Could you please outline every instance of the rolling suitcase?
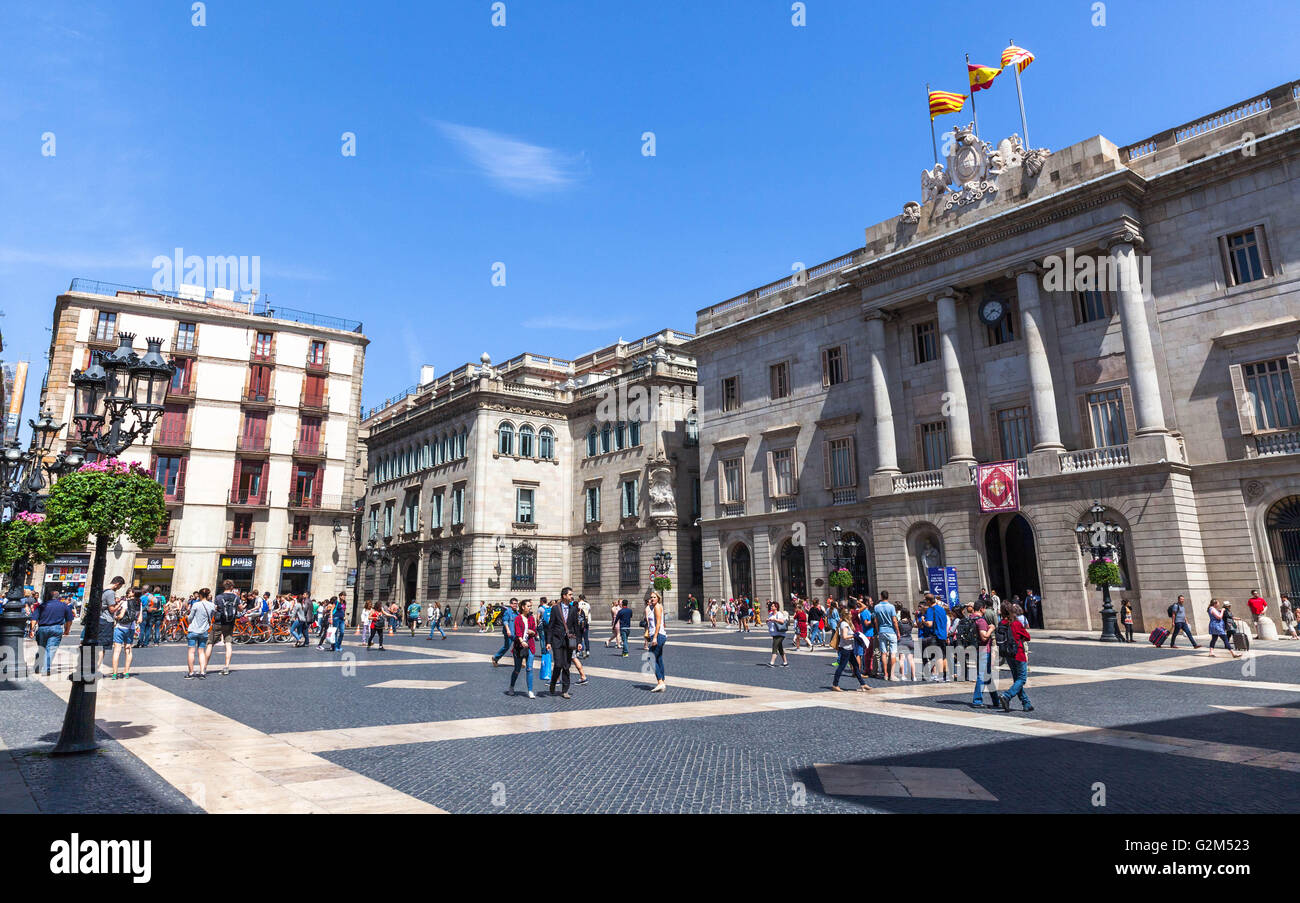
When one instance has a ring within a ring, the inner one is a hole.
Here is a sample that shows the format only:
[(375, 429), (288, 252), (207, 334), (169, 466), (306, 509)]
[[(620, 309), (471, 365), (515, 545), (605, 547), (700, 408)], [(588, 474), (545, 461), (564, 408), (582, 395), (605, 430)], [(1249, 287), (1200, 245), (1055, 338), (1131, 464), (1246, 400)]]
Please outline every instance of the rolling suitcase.
[(1248, 633), (1237, 631), (1232, 636), (1233, 646), (1235, 650), (1244, 652), (1250, 650), (1250, 637)]
[(1158, 627), (1153, 630), (1149, 636), (1149, 640), (1155, 647), (1160, 647), (1169, 635), (1169, 630), (1162, 627)]

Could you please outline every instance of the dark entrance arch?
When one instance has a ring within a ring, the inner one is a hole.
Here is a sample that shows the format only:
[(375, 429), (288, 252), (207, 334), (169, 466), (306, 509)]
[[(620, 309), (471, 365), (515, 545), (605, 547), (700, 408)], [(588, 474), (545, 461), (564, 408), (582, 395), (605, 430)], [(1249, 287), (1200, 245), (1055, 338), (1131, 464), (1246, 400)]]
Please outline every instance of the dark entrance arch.
[(783, 544), (780, 551), (780, 572), (783, 591), (782, 599), (777, 600), (783, 609), (789, 607), (792, 593), (802, 597), (807, 596), (806, 559), (804, 547), (796, 545), (788, 538)]
[(1268, 511), (1265, 524), (1269, 547), (1275, 570), (1279, 594), (1285, 594), (1294, 601), (1300, 590), (1300, 496), (1291, 496), (1274, 504)]
[(853, 586), (846, 591), (851, 595), (858, 596), (871, 594), (868, 557), (866, 544), (860, 535), (851, 532), (843, 534), (845, 543), (851, 541), (857, 544), (855, 551), (854, 561), (849, 568), (853, 577)]
[(749, 548), (743, 543), (737, 543), (732, 549), (730, 555), (730, 582), (732, 598), (752, 597), (752, 563)]
[(1029, 587), (1041, 594), (1034, 536), (1029, 522), (1021, 514), (1000, 514), (990, 520), (985, 529), (985, 551), (989, 588), (1006, 601), (1014, 595), (1022, 596)]
[(405, 594), (404, 601), (407, 605), (416, 600), (417, 588), (417, 582), (418, 562), (412, 561), (407, 566), (405, 570), (404, 583)]

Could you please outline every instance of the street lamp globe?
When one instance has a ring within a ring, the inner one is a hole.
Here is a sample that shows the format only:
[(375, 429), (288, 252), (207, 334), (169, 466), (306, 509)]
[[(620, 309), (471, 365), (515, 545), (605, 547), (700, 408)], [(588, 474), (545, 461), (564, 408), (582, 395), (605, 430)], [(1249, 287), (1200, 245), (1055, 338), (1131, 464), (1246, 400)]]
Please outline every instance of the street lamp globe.
[(101, 362), (101, 352), (94, 352), (88, 369), (75, 371), (72, 377), (75, 398), (74, 419), (78, 424), (79, 431), (84, 435), (93, 435), (104, 419), (103, 402), (107, 377)]
[(37, 421), (29, 421), (37, 447), (42, 457), (49, 453), (58, 434), (63, 429), (63, 424), (55, 423), (49, 410), (45, 409)]
[(175, 365), (164, 359), (161, 353), (162, 338), (146, 338), (147, 352), (135, 362), (130, 371), (131, 392), (135, 408), (144, 422), (151, 422), (163, 409), (164, 399), (175, 370)]
[(119, 346), (103, 359), (102, 364), (107, 377), (105, 400), (109, 407), (117, 410), (121, 410), (133, 402), (131, 372), (138, 360), (132, 346), (134, 333), (121, 332), (119, 336)]

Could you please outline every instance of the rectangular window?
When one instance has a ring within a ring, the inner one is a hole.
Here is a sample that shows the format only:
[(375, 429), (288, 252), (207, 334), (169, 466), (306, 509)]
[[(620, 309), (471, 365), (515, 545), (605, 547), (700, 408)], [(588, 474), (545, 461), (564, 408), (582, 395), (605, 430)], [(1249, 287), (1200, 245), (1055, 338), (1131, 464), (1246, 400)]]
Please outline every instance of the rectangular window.
[(258, 451), (264, 448), (267, 435), (268, 424), (267, 413), (263, 411), (246, 411), (240, 442), (240, 449), (251, 451)]
[(1275, 359), (1241, 366), (1247, 390), (1254, 403), (1255, 429), (1261, 431), (1296, 428), (1300, 424), (1293, 380), (1286, 359)]
[(1092, 432), (1094, 447), (1106, 447), (1128, 444), (1127, 426), (1125, 418), (1122, 390), (1117, 388), (1110, 390), (1091, 393), (1086, 396), (1086, 401)]
[(165, 495), (172, 498), (176, 497), (178, 489), (183, 488), (182, 474), (184, 458), (177, 456), (157, 456), (154, 462), (154, 478), (164, 489)]
[(600, 513), (600, 486), (590, 486), (585, 488), (585, 521), (588, 523), (599, 523), (601, 518)]
[(583, 558), (583, 578), (584, 586), (599, 586), (601, 581), (600, 550), (597, 546), (584, 549)]
[(516, 491), (516, 523), (523, 524), (534, 524), (534, 489), (518, 487)]
[(308, 363), (314, 365), (324, 365), (326, 358), (326, 342), (318, 340), (313, 340), (310, 345), (308, 356)]
[(1032, 423), (1030, 411), (1026, 405), (997, 411), (996, 418), (1001, 447), (1001, 453), (1004, 459), (1016, 459), (1026, 457), (1032, 449)]
[(464, 487), (458, 487), (453, 489), (452, 498), (452, 526), (460, 526), (464, 524), (464, 505), (465, 491)]
[(300, 419), (298, 441), (298, 453), (305, 455), (314, 455), (319, 453), (321, 448), (321, 431), (322, 423), (320, 417), (304, 416)]
[(1225, 264), (1225, 276), (1229, 286), (1240, 285), (1266, 278), (1272, 275), (1264, 239), (1263, 226), (1258, 226), (1251, 229), (1223, 236), (1220, 240), (1220, 245)]
[(405, 495), (403, 510), (403, 532), (408, 534), (419, 532), (419, 492), (409, 492)]
[(254, 356), (259, 359), (268, 360), (272, 358), (273, 354), (273, 343), (274, 337), (273, 333), (261, 332), (256, 334), (254, 349)]
[(271, 381), (273, 371), (271, 367), (259, 365), (251, 365), (249, 374), (248, 391), (248, 398), (257, 401), (270, 401)]
[(232, 537), (238, 540), (249, 541), (252, 536), (252, 514), (237, 514), (233, 517), (232, 524)]
[(155, 445), (177, 446), (184, 443), (188, 417), (188, 407), (184, 405), (166, 405), (157, 426), (154, 441)]
[(307, 375), (304, 379), (301, 404), (310, 406), (319, 407), (325, 405), (326, 393), (326, 386), (324, 377), (317, 375)]
[(738, 377), (733, 376), (722, 379), (722, 411), (727, 412), (736, 410), (739, 406)]
[(291, 534), (291, 540), (298, 543), (304, 542), (308, 539), (310, 532), (310, 525), (311, 521), (309, 516), (294, 516)]
[(368, 538), (375, 538), (379, 536), (378, 515), (379, 510), (377, 505), (371, 507), (369, 514), (369, 527)]
[(853, 488), (857, 486), (857, 477), (852, 436), (828, 440), (829, 482), (831, 490)]
[(771, 452), (771, 464), (772, 496), (777, 497), (789, 497), (797, 494), (794, 450), (787, 448)]
[(116, 338), (116, 318), (117, 314), (112, 312), (99, 312), (97, 320), (94, 335), (94, 341), (105, 342), (113, 342)]
[(914, 343), (914, 363), (920, 365), (937, 359), (938, 353), (936, 325), (934, 320), (913, 325)]
[(921, 424), (920, 428), (923, 465), (922, 470), (933, 470), (943, 467), (948, 461), (947, 421), (938, 421), (929, 423)]
[(823, 386), (828, 387), (837, 385), (845, 381), (846, 377), (845, 368), (845, 358), (843, 345), (822, 350), (822, 362)]
[(444, 526), (443, 521), (443, 506), (444, 498), (443, 494), (440, 490), (432, 496), (431, 503), (431, 529), (440, 529)]
[(622, 481), (622, 516), (626, 518), (635, 517), (638, 515), (638, 479), (633, 479)]
[(169, 391), (173, 394), (186, 395), (192, 386), (191, 378), (194, 360), (187, 358), (174, 359), (175, 369)]
[(1076, 325), (1107, 319), (1113, 314), (1113, 303), (1108, 292), (1092, 290), (1074, 292), (1074, 312)]
[(318, 475), (316, 466), (308, 466), (300, 465), (295, 468), (291, 504), (302, 506), (315, 506), (316, 499), (315, 486)]
[(775, 400), (790, 396), (789, 362), (782, 362), (770, 366), (769, 371), (771, 398)]
[(180, 351), (192, 351), (195, 349), (197, 324), (181, 322), (177, 326), (175, 346), (175, 350)]
[(742, 462), (742, 458), (733, 458), (722, 461), (723, 483), (723, 503), (737, 503), (744, 500), (744, 492)]
[(393, 533), (395, 504), (394, 502), (390, 501), (384, 505), (384, 537), (391, 537)]

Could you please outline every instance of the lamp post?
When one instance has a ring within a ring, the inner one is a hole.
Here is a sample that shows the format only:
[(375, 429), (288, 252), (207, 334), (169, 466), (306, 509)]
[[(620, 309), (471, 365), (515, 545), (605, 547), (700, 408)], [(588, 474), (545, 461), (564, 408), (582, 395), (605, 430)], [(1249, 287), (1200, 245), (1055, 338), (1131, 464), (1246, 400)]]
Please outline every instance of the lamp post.
[[(31, 443), (26, 451), (22, 451), (16, 439), (5, 445), (0, 455), (0, 506), (6, 513), (6, 519), (12, 519), (21, 513), (42, 513), (46, 504), (42, 490), (59, 475), (79, 467), (84, 460), (78, 449), (71, 449), (52, 460), (48, 460), (53, 441), (64, 425), (55, 423), (49, 411), (45, 409), (37, 421), (28, 420), (32, 431)], [(0, 611), (0, 679), (6, 682), (22, 680), (27, 673), (23, 652), (23, 647), (27, 617), (23, 613), (23, 587), (31, 564), (25, 553), (16, 558), (9, 574), (9, 588)]]
[[(653, 590), (655, 579), (660, 576), (666, 576), (671, 569), (672, 557), (671, 553), (666, 551), (655, 552), (653, 559), (651, 581), (651, 587)], [(681, 618), (681, 612), (679, 607), (678, 617)]]
[[(1091, 522), (1081, 522), (1076, 525), (1075, 532), (1082, 551), (1091, 554), (1094, 560), (1114, 557), (1122, 561), (1124, 527), (1104, 518), (1105, 508), (1097, 501), (1088, 509), (1092, 517)], [(1117, 614), (1112, 605), (1109, 582), (1101, 584), (1103, 603), (1101, 612), (1102, 624), (1101, 642), (1120, 642), (1117, 627)]]
[[(834, 570), (844, 569), (852, 571), (852, 566), (856, 560), (856, 556), (859, 543), (853, 539), (844, 540), (842, 527), (836, 523), (831, 530), (832, 541), (829, 543), (824, 539), (819, 542), (818, 546), (823, 558), (824, 566), (829, 576)], [(838, 601), (844, 601), (846, 587), (837, 587), (838, 593)]]
[[(138, 439), (147, 438), (163, 409), (166, 391), (176, 367), (161, 355), (162, 338), (146, 338), (147, 350), (142, 356), (133, 351), (134, 333), (119, 333), (119, 346), (108, 354), (94, 352), (89, 368), (73, 372), (75, 420), (79, 446), (73, 450), (105, 458), (116, 458)], [(61, 733), (52, 755), (62, 755), (91, 752), (97, 748), (94, 736), (96, 685), (98, 678), (98, 633), (108, 545), (115, 538), (96, 533), (90, 584), (82, 615), (83, 635), (79, 650), (79, 663), (71, 678), (72, 687)]]

